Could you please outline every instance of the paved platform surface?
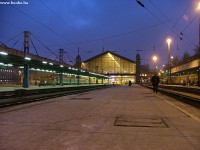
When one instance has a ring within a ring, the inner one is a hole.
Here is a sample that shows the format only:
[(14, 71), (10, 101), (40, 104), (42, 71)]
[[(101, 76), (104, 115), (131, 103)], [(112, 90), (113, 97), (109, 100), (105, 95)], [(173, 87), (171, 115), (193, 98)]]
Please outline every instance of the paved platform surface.
[(122, 86), (93, 91), (86, 93), (61, 97), (24, 105), (0, 109), (0, 149), (3, 150), (200, 150), (200, 110), (194, 108), (176, 101), (160, 94), (155, 94), (149, 89), (136, 85), (131, 87)]

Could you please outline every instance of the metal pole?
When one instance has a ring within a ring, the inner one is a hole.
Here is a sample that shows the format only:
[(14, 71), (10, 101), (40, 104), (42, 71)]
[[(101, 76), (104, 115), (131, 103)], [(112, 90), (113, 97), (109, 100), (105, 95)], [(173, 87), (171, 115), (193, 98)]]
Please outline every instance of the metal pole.
[(170, 47), (170, 42), (168, 42), (168, 61), (169, 75), (169, 82), (167, 83), (171, 84), (171, 60)]
[[(24, 59), (26, 56), (26, 54), (29, 54), (30, 42), (30, 32), (28, 31), (24, 31)], [(27, 61), (24, 65), (24, 70), (23, 74), (24, 74), (23, 82), (23, 86), (24, 88), (28, 88), (29, 86), (29, 64)]]
[(200, 16), (199, 18), (199, 41), (198, 50), (198, 54), (200, 54)]
[[(197, 73), (198, 77), (197, 86), (200, 86), (200, 59), (198, 59), (198, 67), (197, 71), (199, 71)], [(200, 52), (199, 55), (200, 57)]]
[[(64, 54), (64, 50), (63, 49), (59, 49), (59, 60), (61, 64), (65, 61), (63, 61)], [(60, 85), (63, 86), (63, 71), (61, 70), (59, 74), (59, 77)]]
[[(198, 58), (198, 70), (197, 68), (198, 72), (198, 77), (197, 86), (200, 86), (200, 58)], [(200, 15), (199, 17), (199, 40), (198, 53), (198, 57), (200, 57)]]

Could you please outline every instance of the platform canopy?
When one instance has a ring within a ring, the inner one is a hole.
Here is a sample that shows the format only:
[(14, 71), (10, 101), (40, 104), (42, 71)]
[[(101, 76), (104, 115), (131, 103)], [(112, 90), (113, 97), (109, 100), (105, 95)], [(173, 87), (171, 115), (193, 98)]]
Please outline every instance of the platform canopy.
[(7, 67), (24, 68), (22, 67), (26, 64), (30, 64), (29, 65), (30, 70), (42, 70), (48, 72), (65, 73), (77, 75), (82, 75), (90, 77), (104, 78), (108, 78), (107, 76), (102, 74), (91, 72), (88, 71), (80, 68), (77, 68), (69, 64), (64, 63), (54, 60), (43, 57), (29, 53), (30, 54), (25, 53), (22, 51), (14, 49), (1, 45), (0, 46), (0, 67)]

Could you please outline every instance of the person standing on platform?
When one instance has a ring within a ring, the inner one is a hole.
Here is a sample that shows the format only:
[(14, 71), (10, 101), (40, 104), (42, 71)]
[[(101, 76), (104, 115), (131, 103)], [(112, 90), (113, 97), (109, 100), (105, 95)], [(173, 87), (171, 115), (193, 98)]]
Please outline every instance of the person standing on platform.
[(152, 84), (153, 88), (153, 90), (156, 94), (158, 90), (158, 85), (160, 81), (160, 80), (156, 73), (155, 73), (153, 77), (151, 79)]
[(128, 84), (130, 87), (132, 84), (132, 82), (130, 80)]

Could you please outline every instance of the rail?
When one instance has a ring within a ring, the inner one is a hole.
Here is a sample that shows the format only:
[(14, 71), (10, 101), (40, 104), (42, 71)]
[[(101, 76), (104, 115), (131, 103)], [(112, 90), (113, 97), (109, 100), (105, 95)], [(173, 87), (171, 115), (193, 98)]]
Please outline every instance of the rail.
[[(188, 104), (200, 109), (200, 97), (198, 91), (199, 93), (199, 91), (193, 88), (189, 90), (188, 91), (188, 87), (187, 90), (182, 89), (181, 91), (180, 89), (176, 90), (172, 88), (168, 87), (169, 88), (164, 88), (164, 86), (159, 86), (159, 87), (158, 91), (163, 94), (173, 98), (175, 98), (175, 99)], [(152, 88), (152, 86), (141, 85), (143, 86), (147, 88), (153, 89)]]
[[(95, 85), (97, 86), (92, 85), (94, 86), (82, 86), (68, 87), (58, 88), (40, 89), (30, 90), (22, 89), (18, 89), (11, 92), (9, 91), (7, 95), (3, 95), (0, 100), (0, 107), (5, 107), (20, 104), (32, 102), (52, 98), (68, 95), (80, 93), (86, 92), (99, 89), (111, 87), (108, 85)], [(4, 93), (6, 92), (1, 92)]]

